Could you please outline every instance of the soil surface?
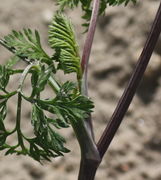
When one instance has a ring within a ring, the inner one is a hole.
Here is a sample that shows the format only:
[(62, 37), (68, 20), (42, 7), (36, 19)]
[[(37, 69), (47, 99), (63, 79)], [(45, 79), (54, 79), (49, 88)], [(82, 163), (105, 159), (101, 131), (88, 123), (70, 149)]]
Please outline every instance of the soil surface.
[[(159, 0), (151, 0), (141, 1), (134, 6), (132, 5), (125, 7), (108, 7), (105, 16), (99, 19), (90, 61), (89, 72), (89, 94), (95, 103), (95, 112), (93, 113), (94, 127), (96, 135), (96, 140), (98, 140), (114, 109), (126, 85), (142, 49), (159, 5)], [(161, 39), (160, 39), (154, 52), (151, 61), (140, 86), (134, 99), (119, 130), (103, 160), (98, 171), (95, 180), (161, 180)], [(79, 148), (71, 129), (63, 132), (67, 140), (67, 146), (71, 149), (71, 153), (65, 155), (64, 157), (53, 159), (51, 163), (45, 162), (43, 166), (28, 157), (12, 155), (4, 156), (4, 152), (0, 154), (0, 180), (76, 180), (78, 172), (80, 156)], [(29, 27), (40, 31), (44, 48), (50, 53), (52, 53), (47, 43), (48, 24), (57, 8), (52, 0), (0, 0), (0, 38), (10, 33), (12, 29), (19, 30), (25, 27)], [(83, 30), (81, 27), (81, 14), (78, 9), (73, 12), (67, 12), (71, 18), (76, 30), (77, 37), (81, 49), (83, 48), (84, 38)], [(31, 128), (28, 124), (30, 117), (28, 106), (24, 103), (23, 123), (22, 125), (27, 133), (30, 133)], [(14, 98), (9, 107), (10, 114), (8, 120), (9, 127), (14, 124), (16, 102)], [(1, 63), (4, 63), (11, 55), (8, 51), (0, 46)], [(14, 136), (10, 141), (15, 142)]]

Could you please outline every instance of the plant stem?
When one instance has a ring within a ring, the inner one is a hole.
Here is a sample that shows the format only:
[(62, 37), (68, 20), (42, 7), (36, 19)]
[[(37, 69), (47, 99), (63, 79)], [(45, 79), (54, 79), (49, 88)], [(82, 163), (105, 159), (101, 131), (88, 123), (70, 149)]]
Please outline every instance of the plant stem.
[[(89, 28), (87, 34), (87, 35), (84, 47), (82, 58), (81, 64), (83, 75), (82, 84), (81, 88), (82, 87), (81, 91), (83, 95), (88, 96), (88, 79), (87, 81), (88, 68), (89, 58), (93, 42), (96, 26), (99, 13), (99, 10), (100, 0), (94, 0), (92, 13)], [(86, 119), (85, 120), (86, 126), (91, 134), (94, 140), (94, 136), (93, 127), (91, 115)]]
[[(13, 47), (8, 47), (5, 42), (4, 40), (0, 39), (0, 44), (14, 54), (16, 53), (16, 49)], [(31, 60), (28, 59), (24, 57), (22, 58), (21, 56), (17, 55), (17, 57), (18, 57), (23, 60), (23, 61), (27, 63), (31, 63)]]
[(117, 106), (111, 118), (109, 123), (105, 129), (97, 145), (101, 158), (103, 157), (109, 146), (116, 132), (120, 125), (125, 114), (126, 113), (131, 102), (142, 78), (147, 66), (155, 47), (161, 31), (161, 2), (160, 5), (154, 21), (146, 42), (137, 64), (132, 75), (128, 84), (122, 96), (119, 101)]
[(94, 0), (92, 13), (89, 27), (87, 34), (87, 37), (86, 38), (84, 47), (83, 52), (81, 64), (83, 75), (82, 93), (87, 96), (88, 96), (88, 84), (87, 80), (88, 68), (89, 59), (90, 55), (93, 42), (95, 32), (96, 28), (97, 21), (99, 13), (100, 0)]
[[(92, 121), (91, 115), (89, 115), (89, 117), (82, 123), (82, 127), (79, 127), (80, 125), (78, 127), (75, 132), (76, 132), (77, 138), (80, 145), (81, 151), (81, 159), (78, 180), (93, 180), (95, 176), (96, 171), (101, 161), (101, 159), (96, 145), (94, 141), (94, 135)], [(83, 95), (88, 96), (88, 82), (87, 78), (88, 70), (89, 57), (90, 55), (94, 37), (97, 22), (99, 11), (100, 0), (94, 0), (92, 14), (88, 31), (87, 36), (84, 47), (81, 64), (83, 75), (82, 84), (81, 88), (82, 87), (81, 91)]]
[(73, 128), (77, 137), (80, 146), (81, 152), (81, 161), (79, 175), (78, 180), (94, 180), (89, 178), (90, 176), (93, 177), (94, 177), (96, 170), (101, 161), (99, 153), (96, 145), (93, 139), (93, 138), (88, 130), (88, 126), (87, 128), (85, 123), (84, 125), (84, 121), (81, 121), (77, 122), (71, 122)]
[(60, 87), (58, 82), (56, 81), (52, 75), (49, 77), (49, 83), (50, 87), (55, 91), (53, 92), (59, 92), (60, 91)]
[(17, 108), (16, 123), (16, 128), (17, 132), (18, 140), (19, 145), (21, 146), (24, 151), (25, 149), (25, 147), (23, 141), (21, 130), (21, 123), (20, 125), (21, 121), (21, 107), (22, 99), (20, 91), (18, 94), (18, 103)]
[(18, 91), (20, 91), (21, 93), (23, 86), (24, 82), (27, 75), (33, 66), (35, 66), (35, 64), (29, 64), (24, 70), (22, 74), (19, 82)]
[(6, 98), (8, 99), (9, 98), (15, 95), (16, 93), (17, 95), (17, 91), (12, 91), (14, 92), (9, 92), (6, 94), (1, 95), (0, 93), (0, 100)]
[(82, 159), (80, 164), (80, 168), (78, 180), (94, 180), (97, 169), (100, 163), (100, 161), (89, 161)]

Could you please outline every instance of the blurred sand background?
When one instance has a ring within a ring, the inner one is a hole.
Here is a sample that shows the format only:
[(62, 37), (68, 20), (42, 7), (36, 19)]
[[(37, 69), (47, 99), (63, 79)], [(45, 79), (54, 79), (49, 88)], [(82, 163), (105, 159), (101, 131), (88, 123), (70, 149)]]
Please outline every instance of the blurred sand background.
[[(134, 67), (137, 59), (142, 49), (156, 12), (159, 5), (159, 0), (151, 0), (141, 1), (136, 6), (130, 5), (126, 8), (122, 6), (118, 7), (109, 7), (105, 16), (99, 19), (90, 61), (89, 74), (89, 94), (95, 102), (95, 112), (93, 113), (94, 125), (97, 141), (100, 136), (114, 109), (120, 97)], [(120, 128), (101, 164), (96, 176), (96, 180), (161, 180), (161, 39), (160, 39), (151, 59), (150, 63), (143, 80)], [(79, 148), (71, 129), (63, 133), (67, 140), (67, 147), (71, 148), (71, 152), (64, 157), (53, 159), (52, 163), (44, 163), (43, 166), (28, 157), (12, 155), (8, 156), (3, 156), (4, 152), (0, 154), (0, 180), (76, 180), (78, 172), (80, 156)], [(57, 8), (52, 0), (0, 0), (0, 38), (10, 33), (12, 29), (19, 30), (25, 27), (29, 27), (33, 29), (38, 29), (41, 35), (44, 48), (50, 53), (52, 53), (47, 43), (48, 24)], [(73, 12), (67, 12), (71, 18), (76, 30), (77, 38), (82, 49), (84, 41), (81, 25), (80, 10), (76, 10)], [(28, 128), (28, 123), (30, 119), (30, 114), (26, 105), (23, 115), (23, 126), (26, 131), (30, 132), (30, 125)], [(16, 102), (13, 100), (10, 104), (10, 115), (7, 123), (11, 126), (14, 122)], [(0, 46), (1, 63), (4, 63), (11, 55), (8, 51)], [(14, 141), (14, 138), (10, 141)]]

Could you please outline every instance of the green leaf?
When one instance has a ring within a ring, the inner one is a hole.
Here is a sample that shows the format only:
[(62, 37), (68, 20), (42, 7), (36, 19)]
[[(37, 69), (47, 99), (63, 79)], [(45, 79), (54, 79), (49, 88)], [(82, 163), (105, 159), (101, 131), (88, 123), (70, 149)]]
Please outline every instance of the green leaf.
[[(60, 7), (60, 11), (62, 11), (66, 8), (69, 7), (67, 8), (72, 8), (77, 7), (80, 2), (81, 6), (81, 7), (84, 14), (82, 17), (82, 18), (87, 22), (83, 23), (83, 27), (84, 26), (87, 28), (89, 24), (89, 22), (91, 18), (92, 9), (92, 5), (93, 1), (91, 0), (57, 0), (58, 4)], [(114, 6), (118, 5), (123, 4), (126, 6), (127, 5), (131, 2), (135, 4), (137, 0), (101, 0), (100, 2), (100, 6), (99, 13), (100, 15), (104, 14), (107, 6)]]
[(40, 37), (38, 31), (32, 32), (31, 29), (24, 29), (23, 32), (19, 31), (18, 32), (14, 30), (13, 29), (12, 33), (4, 37), (4, 39), (3, 43), (5, 43), (6, 47), (10, 48), (10, 49), (14, 48), (14, 51), (16, 55), (21, 57), (23, 58), (27, 58), (31, 60), (37, 60), (51, 64), (51, 60), (50, 58), (45, 52), (42, 48), (40, 40)]
[(0, 109), (0, 119), (3, 120), (6, 118), (7, 113), (7, 109), (6, 100), (5, 102), (4, 100), (3, 105)]
[(40, 162), (41, 158), (40, 151), (41, 153), (40, 149), (33, 143), (30, 143), (30, 149), (29, 153), (30, 151), (30, 156), (34, 158), (35, 160)]
[(126, 5), (131, 2), (134, 3), (136, 3), (137, 0), (105, 0), (103, 1), (109, 4), (110, 5), (114, 5), (112, 6), (117, 5), (123, 4)]
[(0, 65), (0, 88), (1, 90), (5, 90), (6, 87), (9, 81), (9, 76), (10, 78), (8, 70), (5, 66)]
[[(79, 53), (73, 29), (71, 22), (66, 17), (61, 14), (57, 14), (54, 18), (52, 24), (49, 29), (49, 42), (51, 46), (55, 51), (55, 53), (51, 59), (42, 48), (38, 31), (33, 32), (29, 29), (24, 29), (24, 31), (14, 31), (9, 35), (4, 37), (4, 40), (0, 40), (0, 43), (11, 51), (15, 53), (19, 58), (13, 58), (7, 62), (6, 66), (0, 66), (0, 89), (2, 92), (0, 95), (0, 150), (6, 150), (6, 155), (15, 153), (18, 155), (27, 155), (40, 162), (43, 160), (48, 160), (52, 157), (62, 156), (69, 151), (65, 146), (66, 141), (59, 133), (59, 129), (68, 127), (72, 124), (77, 123), (77, 125), (85, 119), (92, 112), (93, 104), (91, 100), (85, 97), (80, 94), (78, 84), (70, 82), (69, 81), (63, 84), (58, 84), (52, 74), (56, 73), (52, 59), (57, 62), (57, 69), (61, 69), (66, 73), (76, 73), (79, 78), (82, 76)], [(29, 137), (24, 134), (21, 128), (21, 111), (23, 111), (22, 103), (22, 99), (31, 102), (32, 108), (31, 123), (33, 127), (34, 137)], [(5, 120), (7, 113), (7, 106), (6, 104), (9, 98), (18, 93), (17, 108), (16, 123), (14, 127), (11, 131), (7, 131), (5, 127)], [(9, 92), (5, 89), (9, 81), (10, 76), (18, 73), (22, 73), (19, 83), (18, 90), (11, 92)], [(32, 91), (31, 96), (27, 97), (23, 94), (23, 87), (25, 79), (30, 72), (31, 78)], [(41, 100), (41, 92), (46, 88), (47, 82), (54, 89), (55, 95), (49, 99)], [(20, 58), (23, 59), (26, 58), (29, 65), (24, 69), (12, 69), (14, 65), (18, 62)], [(6, 143), (6, 138), (15, 133), (17, 134), (17, 140), (16, 145), (11, 145)], [(48, 112), (53, 114), (49, 117), (47, 116)], [(73, 1), (76, 6), (78, 1), (74, 0)], [(86, 6), (84, 1), (81, 2)]]
[(55, 119), (47, 118), (47, 121), (57, 128), (57, 129), (64, 128), (68, 128), (69, 126), (66, 122), (62, 121), (61, 117), (60, 119)]
[(89, 116), (89, 113), (91, 113), (94, 106), (92, 101), (88, 98), (77, 93), (75, 93), (76, 91), (76, 86), (75, 84), (70, 82), (66, 82), (61, 88), (59, 93), (57, 95), (53, 100), (46, 100), (48, 101), (42, 100), (36, 100), (37, 103), (40, 108), (50, 112), (51, 113), (55, 114), (62, 122), (71, 123), (75, 123), (83, 120)]
[(44, 67), (46, 66), (42, 66), (40, 71), (39, 72), (35, 72), (35, 71), (32, 73), (31, 82), (33, 88), (32, 95), (33, 96), (40, 93), (42, 91), (43, 91), (48, 82), (50, 76), (53, 71), (53, 67), (54, 68), (52, 65), (46, 68)]
[[(32, 143), (35, 142), (31, 146), (30, 152), (33, 157), (38, 160), (39, 160), (42, 158), (43, 158), (41, 153), (35, 155), (34, 148), (35, 150), (35, 147), (39, 153), (41, 151), (37, 149), (38, 148), (37, 145), (43, 149), (46, 154), (46, 156), (44, 153), (44, 158), (46, 159), (50, 157), (54, 157), (56, 156), (63, 155), (63, 153), (66, 153), (70, 151), (68, 149), (64, 147), (65, 139), (53, 130), (50, 126), (52, 123), (51, 118), (50, 120), (45, 116), (43, 111), (38, 105), (34, 104), (33, 106), (32, 117), (32, 124), (34, 127), (34, 131), (36, 136), (33, 140), (32, 138)], [(58, 125), (60, 128), (59, 124)]]
[(60, 9), (63, 9), (67, 6), (71, 8), (76, 7), (78, 5), (79, 1), (80, 0), (57, 0), (57, 2), (60, 7)]
[(6, 133), (2, 133), (4, 134), (0, 133), (0, 146), (3, 146), (5, 144), (7, 136)]
[(33, 71), (32, 73), (31, 80), (31, 84), (33, 89), (32, 92), (32, 96), (34, 96), (36, 94), (37, 90), (37, 86), (38, 82), (39, 74), (37, 71)]
[(60, 69), (64, 71), (64, 73), (70, 73), (74, 72), (77, 73), (78, 76), (81, 76), (80, 55), (79, 57), (78, 45), (77, 45), (73, 29), (71, 22), (63, 15), (59, 13), (54, 16), (52, 23), (49, 27), (49, 43), (51, 47), (55, 50), (55, 55), (54, 53), (53, 59), (58, 62), (58, 69)]
[(6, 101), (2, 101), (4, 102), (1, 102), (0, 111), (0, 146), (3, 146), (5, 142), (7, 137), (7, 133), (4, 125), (4, 120), (6, 116), (7, 112), (7, 110)]
[(45, 130), (47, 127), (47, 122), (46, 120), (43, 112), (38, 106), (34, 105), (33, 104), (32, 115), (32, 125), (34, 126), (34, 130), (35, 134), (40, 133), (38, 134), (42, 134)]
[(68, 81), (64, 83), (60, 89), (60, 90), (57, 94), (56, 99), (55, 97), (55, 101), (57, 101), (60, 102), (58, 101), (67, 102), (67, 101), (70, 102), (75, 96), (79, 95), (77, 93), (77, 87), (75, 83)]

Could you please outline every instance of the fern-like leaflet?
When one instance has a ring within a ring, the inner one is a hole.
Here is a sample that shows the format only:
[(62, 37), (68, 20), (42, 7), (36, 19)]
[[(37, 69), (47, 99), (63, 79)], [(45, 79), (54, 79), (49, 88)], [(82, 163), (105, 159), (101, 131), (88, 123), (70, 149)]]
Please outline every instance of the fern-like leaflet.
[(79, 54), (78, 47), (76, 40), (71, 22), (63, 15), (59, 13), (59, 14), (55, 15), (51, 25), (49, 27), (49, 41), (51, 48), (55, 49), (55, 53), (52, 59), (58, 62), (58, 69), (60, 69), (64, 71), (64, 73), (70, 73), (75, 72), (80, 79), (82, 75), (81, 73), (80, 62), (80, 58)]
[(11, 49), (14, 48), (14, 51), (17, 56), (20, 56), (24, 58), (27, 58), (31, 60), (38, 60), (50, 64), (51, 60), (50, 58), (43, 49), (40, 40), (40, 36), (37, 30), (36, 29), (34, 33), (31, 29), (24, 29), (21, 33), (21, 31), (18, 32), (14, 30), (13, 29), (12, 33), (4, 37), (4, 42), (6, 46), (7, 47)]
[[(59, 128), (66, 128), (70, 126), (75, 127), (76, 125), (79, 129), (79, 123), (83, 123), (83, 120), (92, 112), (93, 104), (89, 98), (81, 95), (79, 86), (80, 86), (79, 80), (82, 78), (80, 60), (78, 48), (71, 23), (65, 16), (59, 13), (54, 16), (52, 23), (49, 29), (49, 42), (51, 47), (56, 51), (53, 57), (51, 57), (44, 51), (40, 42), (40, 34), (36, 31), (34, 32), (29, 29), (25, 29), (21, 32), (12, 31), (12, 33), (0, 40), (0, 44), (2, 45), (15, 54), (16, 58), (12, 58), (4, 66), (0, 66), (0, 150), (6, 149), (6, 154), (11, 154), (13, 153), (27, 155), (40, 162), (43, 160), (50, 160), (51, 157), (61, 156), (69, 151), (64, 145), (66, 141), (59, 133)], [(22, 101), (28, 101), (32, 105), (31, 116), (31, 123), (33, 127), (34, 136), (30, 137), (26, 136), (21, 128), (21, 110), (23, 112)], [(17, 95), (17, 111), (15, 128), (8, 132), (5, 126), (5, 121), (8, 112), (7, 108), (7, 104), (10, 98), (11, 97)], [(59, 83), (55, 80), (57, 69), (61, 69), (66, 73), (76, 73), (77, 77), (77, 82), (72, 82), (70, 81)], [(12, 93), (7, 90), (10, 78), (10, 76), (15, 74), (20, 74), (20, 79), (18, 87)], [(26, 95), (23, 91), (23, 87), (25, 83), (25, 79), (30, 73), (32, 90), (30, 95)], [(56, 95), (47, 99), (43, 99), (41, 95), (46, 86), (50, 86)], [(7, 143), (6, 139), (14, 133), (17, 133), (17, 142), (14, 146)], [(25, 69), (13, 69), (14, 65), (18, 63), (21, 59), (26, 61), (28, 65)], [(52, 114), (50, 117), (46, 115), (46, 111)], [(56, 67), (55, 61), (58, 62), (58, 66)]]
[[(86, 21), (83, 25), (83, 26), (88, 27), (92, 12), (92, 5), (93, 1), (91, 0), (57, 0), (57, 4), (58, 4), (60, 8), (60, 12), (61, 11), (68, 7), (71, 8), (77, 7), (79, 3), (80, 5), (81, 3), (82, 10), (84, 13), (82, 17), (82, 18), (86, 20)], [(100, 0), (100, 7), (99, 14), (101, 15), (105, 13), (105, 8), (106, 10), (107, 6), (114, 6), (118, 5), (123, 4), (126, 6), (127, 5), (131, 2), (135, 4), (137, 0)]]

